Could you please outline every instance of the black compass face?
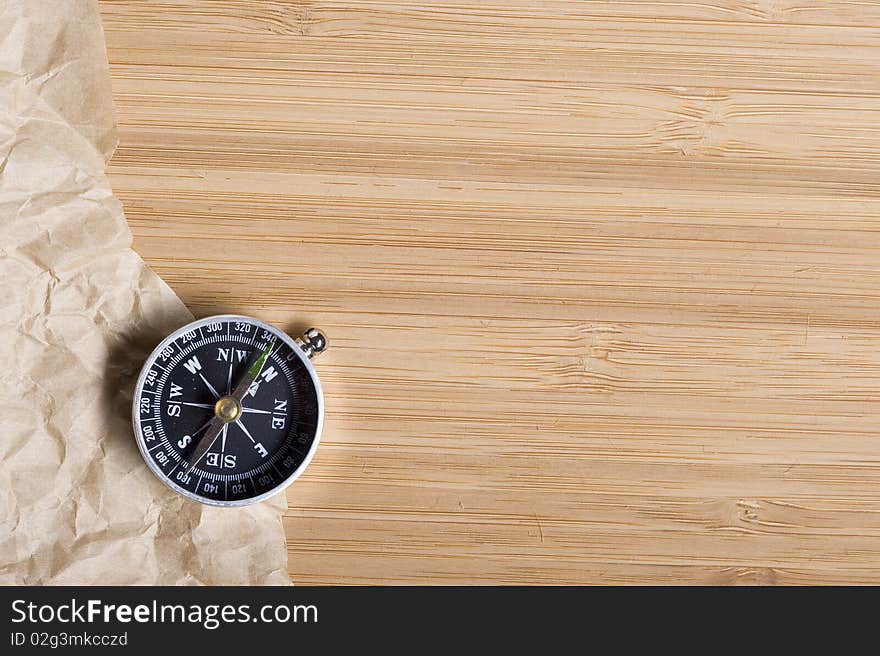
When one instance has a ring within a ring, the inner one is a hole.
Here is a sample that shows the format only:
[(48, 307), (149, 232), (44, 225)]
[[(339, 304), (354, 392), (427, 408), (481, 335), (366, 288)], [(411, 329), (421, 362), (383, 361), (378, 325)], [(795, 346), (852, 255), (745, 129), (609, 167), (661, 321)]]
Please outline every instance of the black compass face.
[[(292, 481), (308, 463), (317, 444), (321, 421), (321, 399), (316, 377), (302, 351), (283, 333), (251, 318), (223, 316), (194, 322), (167, 338), (146, 363), (135, 392), (134, 427), (141, 450), (150, 467), (164, 482), (188, 497), (215, 505), (241, 505), (266, 497)], [(245, 382), (246, 392), (236, 406), (235, 418), (224, 416), (225, 421), (219, 421), (218, 401), (224, 404), (263, 353), (267, 354), (253, 382)], [(196, 454), (200, 439), (207, 435), (211, 447), (200, 457)], [(212, 426), (220, 429), (211, 443)]]

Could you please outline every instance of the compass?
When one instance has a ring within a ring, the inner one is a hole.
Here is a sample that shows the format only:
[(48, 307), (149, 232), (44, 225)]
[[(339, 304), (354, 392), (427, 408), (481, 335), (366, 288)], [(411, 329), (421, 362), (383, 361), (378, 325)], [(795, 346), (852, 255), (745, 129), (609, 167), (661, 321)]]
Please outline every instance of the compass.
[(135, 387), (132, 412), (134, 432), (141, 452), (150, 469), (168, 486), (190, 499), (214, 506), (240, 506), (258, 502), (284, 489), (303, 472), (317, 449), (323, 422), (323, 400), (320, 382), (309, 360), (326, 348), (326, 337), (313, 327), (296, 340), (271, 325), (246, 316), (218, 315), (195, 321), (167, 336), (145, 362)]

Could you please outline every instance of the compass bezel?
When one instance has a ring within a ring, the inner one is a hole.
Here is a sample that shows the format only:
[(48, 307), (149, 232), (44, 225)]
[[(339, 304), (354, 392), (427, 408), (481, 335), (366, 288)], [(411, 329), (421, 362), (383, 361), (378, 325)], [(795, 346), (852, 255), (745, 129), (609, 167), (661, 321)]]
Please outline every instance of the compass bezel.
[[(241, 507), (261, 502), (282, 492), (300, 476), (310, 463), (318, 447), (322, 433), (324, 418), (324, 407), (323, 390), (317, 374), (309, 358), (298, 343), (284, 331), (272, 325), (249, 316), (232, 314), (220, 314), (198, 319), (179, 328), (164, 338), (146, 359), (139, 375), (133, 391), (132, 406), (132, 427), (141, 456), (155, 476), (167, 486), (179, 494), (193, 501), (214, 507)], [(311, 379), (316, 395), (317, 418), (312, 443), (305, 457), (298, 467), (286, 478), (273, 488), (259, 495), (245, 499), (223, 500), (208, 498), (192, 492), (178, 485), (164, 473), (148, 454), (148, 448), (142, 434), (138, 404), (141, 396), (146, 378), (153, 364), (165, 348), (186, 333), (201, 328), (210, 323), (231, 321), (247, 322), (259, 328), (267, 330), (276, 335), (287, 344), (299, 359)]]

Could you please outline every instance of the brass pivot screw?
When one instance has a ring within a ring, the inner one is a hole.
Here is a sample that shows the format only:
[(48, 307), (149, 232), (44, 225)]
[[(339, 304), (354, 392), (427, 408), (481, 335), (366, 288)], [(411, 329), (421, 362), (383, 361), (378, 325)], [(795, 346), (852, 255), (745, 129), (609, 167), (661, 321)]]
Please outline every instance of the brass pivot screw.
[(232, 396), (224, 396), (217, 400), (214, 408), (215, 412), (215, 416), (225, 423), (229, 423), (238, 419), (242, 412), (242, 407), (240, 402)]
[(327, 339), (324, 333), (315, 328), (310, 328), (305, 331), (301, 337), (296, 339), (296, 342), (304, 352), (307, 357), (311, 359), (326, 350), (327, 346)]

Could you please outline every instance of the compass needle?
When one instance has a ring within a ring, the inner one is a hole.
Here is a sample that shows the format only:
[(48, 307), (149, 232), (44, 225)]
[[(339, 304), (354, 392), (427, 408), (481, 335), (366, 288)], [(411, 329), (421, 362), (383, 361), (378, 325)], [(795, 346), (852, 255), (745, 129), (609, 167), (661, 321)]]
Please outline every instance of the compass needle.
[[(323, 400), (320, 383), (309, 360), (327, 347), (324, 335), (312, 328), (295, 340), (270, 325), (250, 318), (234, 315), (222, 315), (198, 320), (169, 335), (147, 359), (136, 386), (133, 407), (133, 423), (139, 448), (147, 464), (164, 483), (186, 497), (209, 505), (238, 506), (256, 502), (280, 491), (298, 477), (310, 461), (319, 442), (323, 419)], [(196, 395), (186, 402), (187, 389)], [(234, 423), (242, 433), (229, 429)]]

